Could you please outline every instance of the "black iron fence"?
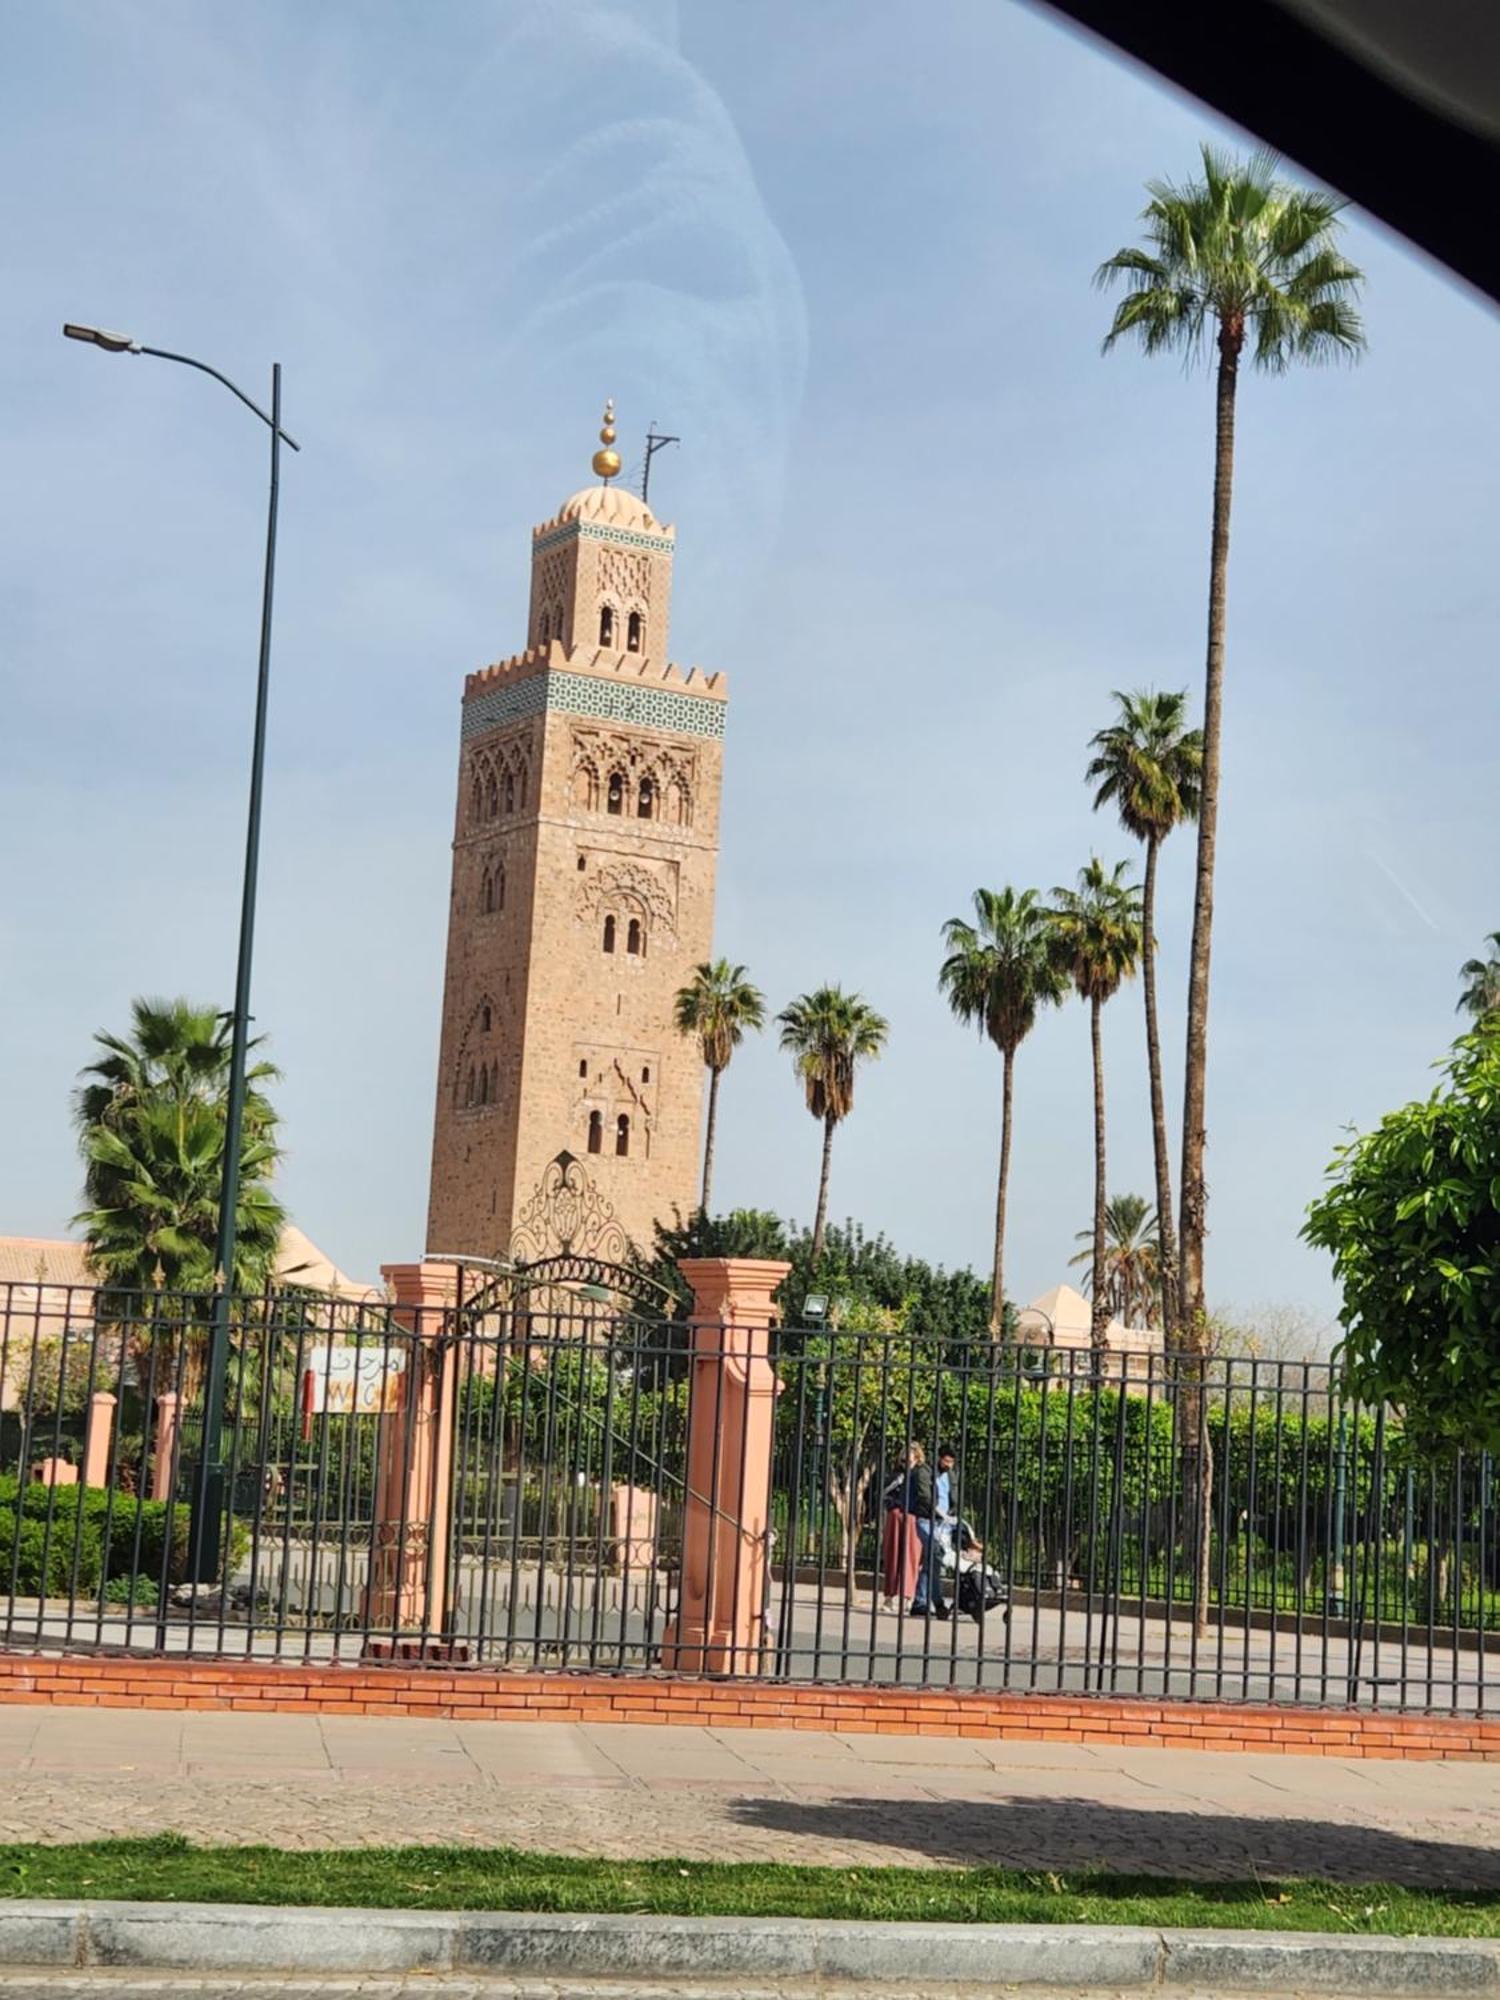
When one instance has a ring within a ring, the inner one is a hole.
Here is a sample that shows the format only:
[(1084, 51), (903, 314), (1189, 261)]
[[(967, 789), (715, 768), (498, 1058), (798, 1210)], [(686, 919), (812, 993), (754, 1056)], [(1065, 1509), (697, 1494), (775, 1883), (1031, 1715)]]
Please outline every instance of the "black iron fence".
[(1468, 1712), (1485, 1708), (1500, 1596), (1500, 1554), (1489, 1460), (1420, 1452), (1393, 1415), (1347, 1402), (1327, 1367), (1215, 1360), (1195, 1384), (1158, 1359), (1124, 1380), (1098, 1373), (1090, 1355), (959, 1348), (891, 1333), (773, 1332), (768, 1414), (743, 1393), (741, 1344), (561, 1290), (491, 1292), (460, 1310), (357, 1304), (284, 1292), (234, 1301), (224, 1427), (226, 1530), (215, 1575), (192, 1576), (189, 1520), (200, 1434), (209, 1301), (46, 1286), (0, 1286), (0, 1644), (16, 1649), (95, 1647), (285, 1659), (436, 1658), (481, 1665), (638, 1670), (679, 1663), (689, 1613), (728, 1629), (736, 1665), (771, 1678), (1345, 1703)]

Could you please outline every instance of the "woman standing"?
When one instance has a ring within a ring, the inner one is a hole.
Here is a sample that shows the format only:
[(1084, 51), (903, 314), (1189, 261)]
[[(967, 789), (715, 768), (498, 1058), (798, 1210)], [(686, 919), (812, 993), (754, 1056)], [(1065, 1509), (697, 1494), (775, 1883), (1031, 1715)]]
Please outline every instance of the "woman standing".
[(884, 1602), (886, 1610), (909, 1602), (914, 1593), (920, 1565), (920, 1541), (915, 1513), (911, 1505), (912, 1477), (917, 1468), (925, 1469), (925, 1452), (920, 1442), (912, 1441), (907, 1446), (904, 1467), (884, 1489), (885, 1513), (882, 1543)]

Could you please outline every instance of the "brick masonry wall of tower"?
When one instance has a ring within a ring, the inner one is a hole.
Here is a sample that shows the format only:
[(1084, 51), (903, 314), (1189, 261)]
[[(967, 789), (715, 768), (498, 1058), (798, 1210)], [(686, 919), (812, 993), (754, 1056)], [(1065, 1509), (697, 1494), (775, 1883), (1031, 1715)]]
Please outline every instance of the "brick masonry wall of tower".
[(654, 1223), (691, 1210), (698, 1190), (703, 1076), (699, 1050), (672, 1027), (674, 994), (712, 947), (724, 711), (723, 677), (683, 676), (650, 651), (634, 656), (578, 644), (610, 605), (617, 640), (632, 609), (642, 615), (644, 644), (667, 625), (671, 531), (644, 533), (629, 515), (620, 531), (595, 520), (537, 530), (530, 611), (532, 651), (470, 680), (466, 691), (427, 1241), (430, 1252), (494, 1254), (510, 1248), (514, 1224), (559, 1151), (574, 1153), (630, 1238), (649, 1247)]

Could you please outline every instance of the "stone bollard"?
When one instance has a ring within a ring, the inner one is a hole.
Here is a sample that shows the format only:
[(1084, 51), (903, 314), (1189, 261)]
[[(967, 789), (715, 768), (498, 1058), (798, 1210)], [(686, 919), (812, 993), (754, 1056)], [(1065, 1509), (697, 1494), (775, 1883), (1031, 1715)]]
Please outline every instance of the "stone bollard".
[(441, 1621), (446, 1604), (457, 1370), (447, 1365), (439, 1339), (448, 1310), (457, 1305), (457, 1271), (449, 1264), (413, 1263), (381, 1267), (394, 1299), (392, 1319), (410, 1331), (397, 1411), (382, 1417), (376, 1469), (369, 1574), (365, 1596), (366, 1652), (372, 1657), (454, 1654), (438, 1635), (416, 1638)]
[(78, 1470), (71, 1462), (55, 1456), (49, 1456), (32, 1465), (30, 1472), (32, 1482), (56, 1488), (74, 1486), (78, 1483)]
[(107, 1487), (117, 1399), (111, 1392), (99, 1391), (91, 1395), (86, 1423), (81, 1481), (85, 1487), (102, 1488)]
[(655, 1568), (657, 1544), (658, 1505), (656, 1495), (648, 1489), (625, 1483), (615, 1483), (611, 1489), (615, 1562), (617, 1571), (650, 1574)]
[(170, 1390), (157, 1398), (150, 1498), (154, 1501), (166, 1501), (172, 1499), (179, 1423), (180, 1396)]
[(770, 1497), (775, 1401), (780, 1387), (769, 1359), (769, 1332), (775, 1313), (771, 1297), (791, 1268), (785, 1263), (750, 1258), (685, 1259), (678, 1266), (694, 1293), (683, 1544), (677, 1616), (663, 1634), (661, 1661), (667, 1670), (690, 1673), (751, 1673), (760, 1668), (769, 1566)]

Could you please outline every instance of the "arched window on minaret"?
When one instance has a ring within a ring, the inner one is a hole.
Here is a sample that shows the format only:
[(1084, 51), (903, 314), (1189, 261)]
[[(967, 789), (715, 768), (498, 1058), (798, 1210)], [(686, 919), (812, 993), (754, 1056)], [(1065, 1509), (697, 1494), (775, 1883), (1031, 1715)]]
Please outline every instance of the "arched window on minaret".
[(485, 789), (484, 816), (485, 820), (493, 820), (498, 814), (498, 801), (499, 797), (497, 779), (492, 771), (487, 778)]
[(640, 780), (638, 795), (637, 816), (642, 819), (652, 819), (656, 817), (656, 788), (654, 780), (648, 775)]
[(645, 948), (645, 936), (642, 924), (638, 918), (632, 917), (628, 922), (626, 951), (628, 955), (644, 956)]
[(602, 1150), (602, 1114), (596, 1109), (590, 1113), (588, 1126), (587, 1149), (590, 1154), (599, 1154)]
[(627, 620), (627, 650), (631, 652), (639, 652), (643, 650), (644, 622), (640, 611), (630, 611)]
[(619, 816), (623, 814), (624, 806), (624, 777), (619, 771), (610, 773), (607, 790), (607, 811), (610, 815)]
[(503, 862), (496, 862), (493, 867), (485, 869), (482, 892), (482, 911), (487, 915), (503, 910), (505, 901), (505, 871)]
[(561, 645), (564, 640), (564, 613), (562, 605), (558, 604), (554, 609), (553, 630), (555, 639)]
[(615, 615), (613, 607), (607, 604), (601, 607), (599, 625), (599, 643), (601, 647), (613, 647), (615, 640)]
[(606, 954), (614, 954), (616, 947), (616, 918), (612, 913), (604, 918), (603, 933), (603, 949)]
[(489, 1074), (487, 1065), (481, 1064), (478, 1073), (477, 1104), (484, 1107), (489, 1101)]
[(515, 773), (507, 771), (504, 782), (504, 809), (507, 814), (514, 812), (516, 804), (516, 794)]
[(545, 649), (549, 645), (550, 633), (550, 624), (548, 611), (544, 609), (541, 613), (538, 630), (538, 643), (540, 647)]
[(481, 1034), (487, 1034), (491, 1031), (492, 1023), (492, 1010), (489, 1002), (485, 1002), (481, 1005), (479, 1021), (479, 1026)]
[(464, 1103), (467, 1108), (475, 1103), (476, 1079), (474, 1066), (471, 1064), (468, 1069), (466, 1079), (464, 1095)]
[(621, 1113), (616, 1120), (616, 1131), (615, 1152), (618, 1157), (626, 1157), (629, 1153), (630, 1131), (630, 1120), (628, 1114)]

